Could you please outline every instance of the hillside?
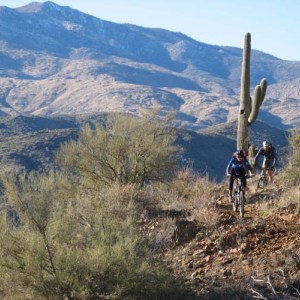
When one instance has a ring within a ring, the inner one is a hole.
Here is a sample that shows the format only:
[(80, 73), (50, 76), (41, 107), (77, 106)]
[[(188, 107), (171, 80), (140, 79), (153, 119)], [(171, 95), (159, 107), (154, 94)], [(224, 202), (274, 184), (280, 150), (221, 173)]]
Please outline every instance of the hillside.
[[(294, 300), (299, 298), (300, 254), (299, 250), (300, 208), (299, 195), (300, 135), (296, 133), (290, 141), (293, 150), (288, 164), (277, 172), (273, 183), (262, 189), (257, 188), (257, 176), (248, 180), (244, 217), (232, 210), (232, 203), (229, 203), (227, 185), (210, 181), (201, 170), (205, 165), (211, 177), (218, 176), (217, 171), (223, 171), (221, 164), (236, 142), (229, 136), (230, 128), (214, 129), (214, 134), (190, 132), (189, 140), (186, 131), (181, 130), (177, 142), (188, 147), (185, 156), (181, 157), (183, 168), (178, 170), (173, 159), (177, 151), (173, 145), (175, 133), (169, 122), (158, 124), (151, 119), (119, 118), (113, 123), (108, 123), (106, 114), (45, 117), (30, 116), (6, 117), (0, 120), (0, 151), (8, 160), (2, 160), (0, 218), (2, 229), (0, 233), (0, 294), (2, 299), (140, 299), (185, 299), (189, 300), (242, 299)], [(59, 160), (61, 168), (56, 168), (55, 172), (47, 172), (47, 167), (53, 164), (54, 151), (62, 142), (77, 138), (81, 125), (89, 123), (92, 127), (97, 121), (110, 130), (85, 131), (79, 142), (63, 148)], [(193, 154), (200, 169), (195, 171), (184, 166)], [(36, 169), (42, 172), (2, 172), (14, 166), (28, 170)], [(276, 134), (280, 142), (278, 129), (267, 128), (264, 123), (258, 123), (259, 133), (264, 127)], [(154, 166), (156, 172), (146, 172)], [(139, 177), (139, 170), (144, 173)]]
[[(165, 185), (152, 185), (140, 190), (131, 185), (119, 188), (115, 186), (103, 189), (103, 194), (96, 190), (94, 203), (90, 198), (91, 190), (86, 190), (86, 194), (74, 199), (67, 185), (63, 185), (63, 190), (49, 190), (49, 185), (43, 185), (43, 174), (38, 175), (41, 181), (34, 182), (30, 181), (31, 189), (26, 190), (29, 195), (23, 192), (22, 188), (17, 191), (22, 203), (29, 201), (27, 206), (22, 208), (29, 210), (34, 207), (35, 217), (40, 211), (44, 214), (52, 208), (52, 196), (58, 195), (55, 203), (59, 209), (51, 218), (61, 218), (61, 223), (49, 223), (49, 231), (54, 229), (63, 236), (49, 234), (49, 239), (56, 247), (50, 250), (55, 252), (55, 264), (62, 264), (66, 267), (56, 269), (70, 276), (58, 278), (63, 282), (70, 282), (66, 288), (82, 299), (101, 299), (105, 292), (105, 299), (111, 295), (116, 299), (150, 299), (206, 300), (249, 299), (288, 300), (299, 299), (300, 284), (299, 279), (300, 270), (299, 233), (300, 227), (299, 176), (289, 182), (279, 173), (275, 178), (275, 183), (263, 189), (256, 189), (257, 178), (249, 179), (244, 218), (240, 217), (238, 212), (232, 212), (232, 204), (228, 202), (226, 185), (209, 182), (205, 177), (200, 177), (184, 169), (175, 180)], [(47, 299), (55, 290), (56, 294), (63, 293), (58, 289), (53, 289), (57, 280), (48, 281), (46, 276), (38, 276), (34, 273), (24, 280), (24, 275), (35, 269), (41, 270), (49, 277), (54, 275), (45, 268), (45, 248), (39, 239), (34, 239), (34, 247), (26, 243), (22, 249), (16, 247), (37, 233), (30, 227), (33, 235), (23, 233), (21, 229), (29, 225), (25, 222), (19, 227), (19, 220), (10, 209), (6, 214), (3, 203), (0, 210), (0, 217), (7, 217), (1, 235), (0, 259), (4, 262), (0, 279), (0, 294), (3, 299), (9, 299), (12, 291), (22, 299), (25, 288), (36, 299)], [(137, 258), (131, 251), (129, 260), (127, 246), (133, 233), (133, 226), (137, 226), (139, 234), (134, 237), (147, 239), (147, 255), (142, 252), (141, 244), (137, 244)], [(89, 239), (95, 240), (99, 236), (85, 237), (100, 223), (99, 232), (103, 230), (105, 239), (97, 246), (97, 251), (90, 254), (91, 248), (96, 246), (90, 244)], [(78, 219), (66, 213), (61, 215), (63, 197), (71, 198), (72, 202), (67, 211), (74, 207), (78, 210)], [(128, 220), (133, 208), (132, 203), (128, 204), (128, 199), (137, 203), (137, 218), (123, 233), (124, 220)], [(106, 247), (107, 239), (105, 232), (108, 216), (119, 222), (109, 229), (113, 232), (110, 248)], [(88, 271), (96, 269), (98, 277), (81, 277), (77, 267)], [(98, 283), (100, 277), (103, 284), (89, 297), (89, 281)], [(99, 200), (101, 200), (101, 209), (105, 208), (103, 220), (99, 221)], [(159, 274), (162, 270), (170, 276), (171, 281)], [(34, 284), (28, 286), (28, 279), (39, 283), (39, 288)], [(79, 255), (83, 260), (70, 260), (69, 257)], [(47, 206), (41, 206), (36, 204), (46, 200)], [(7, 284), (12, 276), (14, 283), (11, 287)], [(60, 252), (55, 250), (62, 244), (64, 251)], [(113, 246), (121, 242), (121, 246), (116, 249)], [(88, 287), (78, 290), (77, 285)], [(10, 249), (19, 250), (16, 255)], [(38, 250), (44, 256), (36, 256)], [(68, 242), (73, 246), (65, 248)], [(103, 254), (107, 258), (103, 264)], [(79, 200), (79, 207), (74, 204)], [(22, 268), (15, 268), (22, 263)], [(101, 273), (104, 267), (107, 272)], [(113, 260), (117, 253), (117, 261)], [(94, 256), (100, 254), (100, 259)], [(94, 267), (96, 258), (98, 264)], [(51, 176), (47, 182), (51, 182)], [(127, 277), (122, 276), (126, 272)]]
[[(164, 243), (159, 255), (172, 271), (175, 278), (180, 282), (184, 282), (184, 286), (188, 287), (190, 292), (183, 299), (225, 300), (230, 299), (283, 299), (288, 300), (299, 299), (299, 288), (300, 260), (299, 243), (300, 218), (297, 209), (299, 202), (292, 208), (291, 202), (289, 207), (274, 208), (275, 204), (288, 194), (284, 189), (284, 185), (279, 182), (262, 190), (255, 190), (257, 180), (255, 179), (249, 183), (250, 189), (246, 204), (246, 213), (243, 219), (236, 213), (232, 211), (232, 204), (228, 203), (225, 187), (217, 187), (218, 192), (208, 199), (201, 198), (201, 203), (192, 210), (179, 211), (174, 210), (161, 211), (149, 217), (143, 224), (148, 229), (149, 235), (164, 236), (160, 238)], [(213, 201), (205, 206), (204, 202)], [(202, 187), (206, 197), (206, 189)], [(170, 227), (174, 229), (170, 235)], [(190, 212), (188, 218), (186, 212)], [(204, 210), (201, 215), (200, 210)]]
[[(129, 112), (139, 115), (147, 108), (157, 106), (166, 111), (171, 110), (178, 111), (178, 120), (186, 129), (198, 130), (214, 125), (235, 120), (238, 106), (242, 50), (237, 48), (210, 45), (194, 40), (183, 34), (160, 29), (145, 28), (129, 24), (118, 24), (99, 19), (68, 7), (60, 6), (51, 2), (38, 3), (38, 1), (16, 9), (0, 6), (0, 113), (6, 115), (30, 114), (35, 115), (76, 114), (102, 112)], [(251, 85), (256, 85), (264, 76), (268, 81), (267, 98), (260, 114), (261, 120), (281, 129), (300, 126), (299, 116), (300, 94), (298, 87), (300, 78), (300, 62), (285, 61), (253, 49), (251, 60)]]
[[(271, 126), (267, 123), (258, 120), (249, 127), (249, 131), (251, 143), (257, 145), (259, 148), (262, 143), (262, 141), (267, 140), (272, 142), (274, 146), (279, 147), (286, 147), (288, 143), (287, 140), (287, 136), (288, 136), (287, 132)], [(232, 121), (234, 122), (229, 122), (225, 124), (221, 124), (209, 127), (210, 128), (198, 131), (205, 134), (212, 135), (212, 136), (217, 135), (226, 137), (230, 139), (236, 140), (237, 132), (237, 121)]]

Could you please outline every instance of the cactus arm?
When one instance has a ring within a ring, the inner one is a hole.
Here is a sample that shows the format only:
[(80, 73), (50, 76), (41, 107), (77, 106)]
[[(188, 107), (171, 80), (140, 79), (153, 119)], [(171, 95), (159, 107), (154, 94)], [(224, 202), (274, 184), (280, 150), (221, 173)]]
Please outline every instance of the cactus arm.
[(254, 95), (252, 99), (251, 106), (251, 111), (250, 115), (248, 119), (248, 124), (250, 125), (256, 121), (258, 115), (259, 109), (263, 102), (265, 97), (267, 86), (267, 81), (266, 79), (262, 79), (259, 85), (255, 87)]
[(261, 101), (260, 106), (264, 100), (266, 93), (267, 85), (267, 81), (265, 78), (261, 80), (260, 84), (262, 93), (261, 96)]
[(254, 95), (252, 98), (252, 107), (250, 115), (248, 119), (248, 124), (251, 125), (257, 118), (260, 106), (262, 102), (262, 90), (260, 85), (257, 85), (255, 88)]

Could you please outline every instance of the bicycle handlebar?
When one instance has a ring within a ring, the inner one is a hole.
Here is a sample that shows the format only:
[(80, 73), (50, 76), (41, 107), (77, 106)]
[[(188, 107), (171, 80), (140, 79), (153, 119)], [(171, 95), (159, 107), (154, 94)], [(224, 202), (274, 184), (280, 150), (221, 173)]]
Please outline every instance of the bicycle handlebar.
[(246, 175), (247, 180), (248, 179), (254, 177), (255, 177), (256, 174), (252, 174), (250, 175)]
[[(257, 175), (256, 174), (252, 174), (250, 175), (246, 175), (244, 176), (248, 179), (253, 177)], [(226, 174), (227, 178), (228, 177), (232, 174)]]
[(267, 168), (263, 168), (262, 166), (258, 166), (257, 169), (258, 170), (262, 171), (263, 169), (267, 170), (272, 169), (274, 173), (278, 170), (277, 169), (275, 166), (273, 168), (272, 166)]

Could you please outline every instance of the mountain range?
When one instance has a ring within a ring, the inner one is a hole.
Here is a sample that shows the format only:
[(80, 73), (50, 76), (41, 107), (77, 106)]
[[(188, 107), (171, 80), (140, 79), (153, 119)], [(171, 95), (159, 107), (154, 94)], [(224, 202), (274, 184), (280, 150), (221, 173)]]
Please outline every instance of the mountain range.
[[(188, 129), (199, 130), (218, 124), (234, 121), (238, 112), (242, 50), (238, 48), (210, 45), (197, 41), (183, 34), (155, 28), (146, 28), (129, 24), (118, 24), (102, 20), (69, 7), (60, 6), (52, 2), (32, 3), (16, 9), (0, 6), (0, 114), (5, 115), (38, 115), (42, 116), (64, 114), (72, 115), (76, 114), (106, 112), (129, 112), (138, 115), (150, 107), (158, 107), (163, 111), (176, 110), (179, 124)], [(252, 50), (251, 61), (251, 80), (252, 88), (259, 83), (261, 78), (267, 78), (269, 86), (259, 118), (272, 126), (282, 129), (300, 127), (300, 61), (286, 61), (256, 50)]]

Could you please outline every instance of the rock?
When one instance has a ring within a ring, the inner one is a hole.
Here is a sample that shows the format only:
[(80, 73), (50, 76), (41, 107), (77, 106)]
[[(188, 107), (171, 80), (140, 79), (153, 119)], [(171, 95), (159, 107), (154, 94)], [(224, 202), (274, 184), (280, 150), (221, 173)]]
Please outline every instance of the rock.
[(212, 254), (212, 250), (210, 246), (211, 245), (206, 245), (203, 249), (205, 253), (206, 254), (208, 255)]
[(285, 215), (280, 215), (280, 218), (285, 221), (290, 222), (293, 220), (294, 216), (293, 214), (289, 214)]
[(193, 253), (193, 256), (197, 256), (202, 254), (205, 252), (203, 251), (205, 250), (201, 249), (196, 251)]
[(175, 224), (176, 226), (174, 233), (172, 237), (172, 241), (176, 244), (174, 245), (179, 245), (183, 243), (191, 241), (196, 235), (198, 231), (198, 228), (195, 222), (193, 221), (189, 221), (182, 219), (181, 220), (177, 220)]
[(211, 260), (211, 256), (209, 255), (204, 258), (206, 262), (209, 262)]
[(234, 261), (233, 257), (232, 259), (229, 259), (223, 262), (222, 265), (225, 265), (230, 264)]
[(230, 270), (225, 270), (223, 273), (224, 276), (227, 277), (231, 276), (232, 274), (232, 270), (228, 269)]
[(242, 243), (240, 246), (241, 252), (244, 253), (248, 253), (249, 252), (251, 248), (249, 243)]
[(196, 271), (191, 274), (191, 279), (193, 280), (197, 278), (200, 274), (200, 272), (198, 271)]

